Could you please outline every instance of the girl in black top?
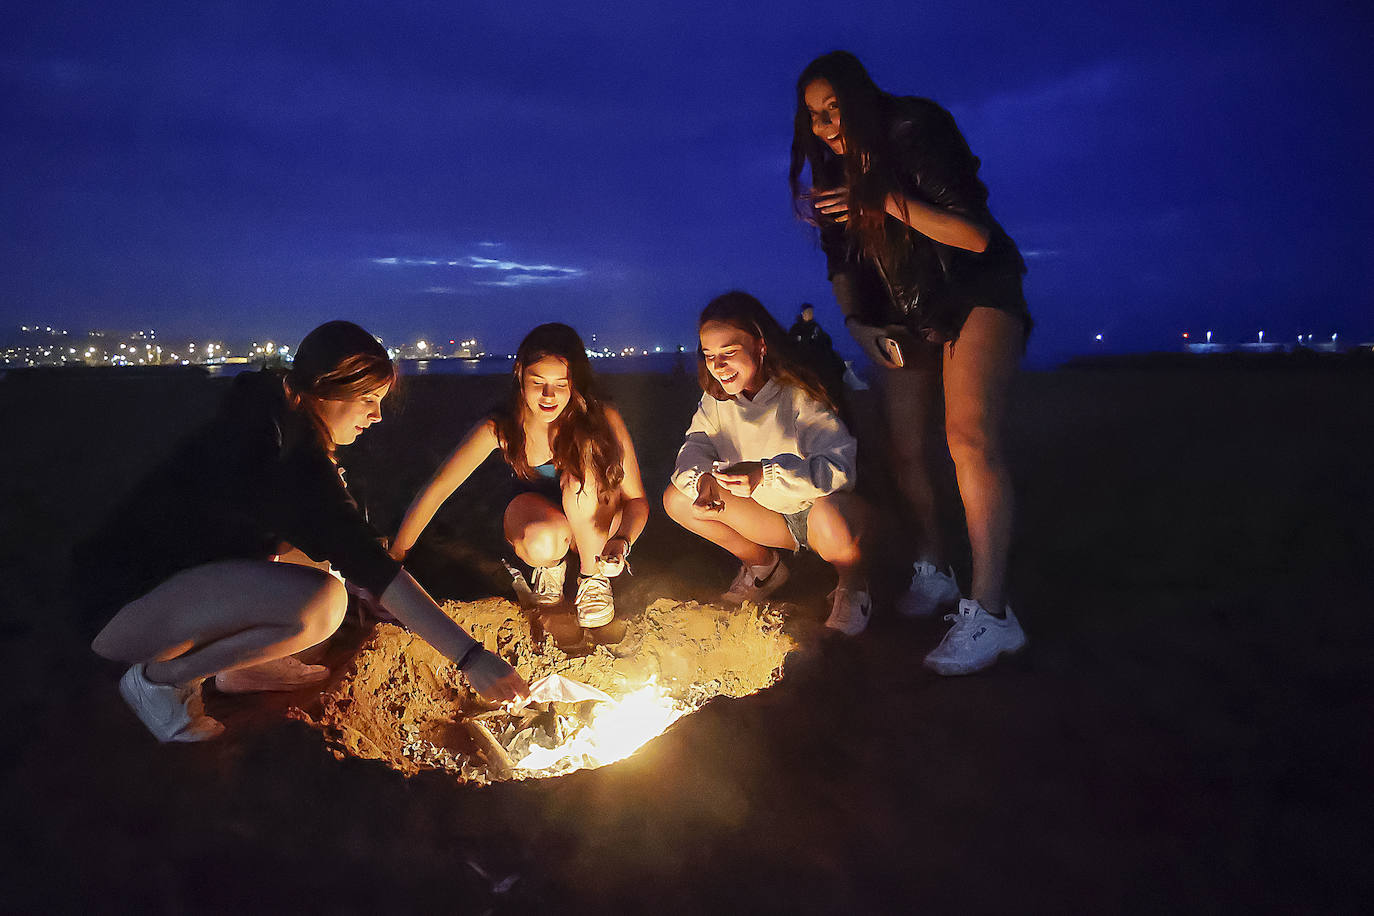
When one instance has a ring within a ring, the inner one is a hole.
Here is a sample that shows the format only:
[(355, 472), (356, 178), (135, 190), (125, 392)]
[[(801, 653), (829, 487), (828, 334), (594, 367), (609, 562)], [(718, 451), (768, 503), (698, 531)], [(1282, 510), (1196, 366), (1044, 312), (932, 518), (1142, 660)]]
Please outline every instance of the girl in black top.
[(217, 415), (187, 440), (161, 469), (142, 484), (99, 534), (84, 544), (77, 557), (93, 601), (118, 611), (92, 643), (97, 654), (133, 665), (120, 681), (121, 694), (160, 741), (200, 741), (219, 735), (223, 726), (205, 715), (199, 698), (202, 680), (216, 675), (244, 689), (272, 689), (271, 680), (235, 677), (323, 641), (340, 625), (347, 605), (344, 578), (373, 594), (393, 615), (458, 664), (476, 690), (495, 700), (513, 699), (528, 692), (523, 679), (503, 660), (486, 650), (453, 622), (390, 556), (349, 495), (333, 453), (381, 419), (381, 405), (395, 381), (395, 369), (382, 346), (358, 325), (335, 321), (315, 329), (302, 341), (291, 369), (283, 375), (265, 371), (240, 375)]
[[(1004, 584), (1011, 531), (1012, 490), (1002, 455), (1001, 432), (1010, 381), (1017, 367), (1031, 324), (1020, 283), (1025, 267), (1014, 243), (987, 210), (987, 190), (977, 175), (979, 165), (948, 112), (928, 99), (892, 96), (877, 87), (854, 55), (839, 50), (813, 60), (799, 76), (789, 181), (799, 214), (819, 226), (833, 288), (851, 334), (881, 370), (896, 476), (914, 516), (917, 561), (910, 590), (898, 604), (908, 614), (930, 614), (940, 605), (960, 601), (954, 626), (925, 662), (941, 674), (977, 671), (1024, 644), (1024, 635), (1006, 603)], [(946, 564), (930, 470), (936, 449), (942, 400), (946, 443), (953, 458), (973, 555), (973, 585), (964, 600)], [(801, 172), (809, 166), (812, 188), (802, 187)]]

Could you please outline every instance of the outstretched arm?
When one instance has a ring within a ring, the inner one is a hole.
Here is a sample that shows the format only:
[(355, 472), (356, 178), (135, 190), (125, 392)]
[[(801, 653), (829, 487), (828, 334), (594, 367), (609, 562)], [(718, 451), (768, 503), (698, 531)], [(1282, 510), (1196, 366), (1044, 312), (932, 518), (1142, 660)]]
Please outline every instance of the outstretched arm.
[(405, 557), (439, 508), (498, 445), (494, 423), (488, 418), (474, 427), (440, 466), (414, 499), (405, 514), (390, 548), (391, 555), (399, 560)]
[(502, 659), (484, 648), (460, 626), (445, 614), (422, 587), (405, 570), (401, 570), (380, 597), (380, 603), (403, 624), (449, 659), (457, 662), (474, 689), (490, 700), (503, 701), (527, 697), (529, 690), (525, 680)]

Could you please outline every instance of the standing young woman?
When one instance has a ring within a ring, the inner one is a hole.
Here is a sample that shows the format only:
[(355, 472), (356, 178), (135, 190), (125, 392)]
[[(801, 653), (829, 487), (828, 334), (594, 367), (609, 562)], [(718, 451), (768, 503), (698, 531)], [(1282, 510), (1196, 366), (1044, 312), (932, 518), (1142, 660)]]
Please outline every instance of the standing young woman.
[(680, 450), (671, 483), (664, 493), (665, 510), (680, 525), (730, 552), (742, 566), (723, 598), (728, 602), (763, 601), (787, 580), (788, 570), (778, 550), (811, 549), (837, 569), (838, 581), (826, 627), (854, 636), (866, 628), (872, 607), (862, 566), (861, 539), (865, 510), (853, 492), (857, 446), (815, 375), (792, 359), (782, 327), (753, 296), (736, 291), (715, 298), (699, 316), (700, 357), (698, 378), (704, 392)]
[[(917, 555), (912, 582), (898, 609), (919, 616), (959, 601), (953, 625), (925, 663), (941, 674), (970, 674), (1023, 647), (1026, 637), (1006, 601), (1005, 582), (1014, 501), (1001, 440), (1008, 390), (1032, 325), (1020, 284), (1025, 265), (1014, 243), (987, 210), (987, 190), (977, 175), (979, 160), (972, 154), (949, 113), (928, 99), (892, 96), (878, 88), (855, 56), (839, 50), (813, 60), (799, 77), (789, 180), (797, 211), (820, 227), (831, 283), (851, 334), (881, 371), (895, 473), (914, 518)], [(942, 390), (945, 434), (965, 512), (973, 558), (973, 584), (966, 599), (946, 567), (948, 559), (939, 526), (931, 468), (936, 455)], [(809, 165), (813, 188), (803, 188), (800, 173)]]
[(216, 737), (224, 726), (204, 714), (200, 691), (203, 680), (211, 675), (225, 692), (286, 689), (319, 680), (324, 670), (284, 659), (329, 637), (341, 623), (348, 603), (344, 579), (371, 592), (389, 612), (457, 664), (477, 691), (494, 700), (514, 699), (529, 692), (525, 682), (506, 662), (484, 648), (447, 616), (389, 554), (348, 493), (333, 454), (381, 419), (381, 405), (397, 377), (384, 347), (359, 326), (338, 320), (318, 327), (302, 341), (290, 371), (240, 374), (216, 416), (196, 433), (114, 513), (109, 524), (78, 551), (78, 564), (89, 598), (99, 607), (120, 608), (92, 643), (95, 653), (132, 665), (119, 683), (125, 700), (159, 741), (194, 742)]
[(391, 549), (394, 558), (404, 558), (441, 505), (493, 451), (499, 449), (513, 475), (515, 492), (504, 513), (504, 534), (522, 560), (533, 568), (533, 588), (538, 604), (552, 607), (563, 600), (567, 552), (577, 551), (580, 567), (575, 603), (579, 624), (595, 628), (610, 623), (615, 614), (610, 579), (620, 573), (647, 519), (649, 510), (632, 441), (618, 410), (599, 399), (583, 342), (570, 326), (552, 322), (533, 329), (518, 347), (509, 401), (475, 426), (462, 440), (413, 501), (402, 520)]

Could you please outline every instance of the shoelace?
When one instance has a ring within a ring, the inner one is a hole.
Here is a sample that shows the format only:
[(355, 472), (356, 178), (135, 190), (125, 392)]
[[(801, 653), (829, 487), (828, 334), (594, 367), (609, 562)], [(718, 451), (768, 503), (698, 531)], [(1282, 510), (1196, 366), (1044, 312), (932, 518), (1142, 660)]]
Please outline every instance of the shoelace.
[(584, 612), (601, 611), (612, 605), (613, 597), (609, 580), (601, 576), (591, 576), (579, 579), (576, 603), (579, 609)]
[(533, 590), (537, 598), (548, 599), (554, 599), (561, 598), (562, 594), (564, 566), (560, 563), (554, 567), (536, 567), (533, 574), (534, 579)]

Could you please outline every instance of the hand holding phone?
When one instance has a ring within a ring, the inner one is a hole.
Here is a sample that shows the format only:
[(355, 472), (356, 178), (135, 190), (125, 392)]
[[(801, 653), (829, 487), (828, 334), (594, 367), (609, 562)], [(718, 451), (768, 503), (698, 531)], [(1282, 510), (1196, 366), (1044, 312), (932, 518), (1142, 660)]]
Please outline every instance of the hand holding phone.
[(887, 336), (883, 336), (878, 339), (878, 344), (881, 350), (890, 363), (897, 368), (903, 368), (905, 363), (902, 348), (899, 342), (894, 338)]

